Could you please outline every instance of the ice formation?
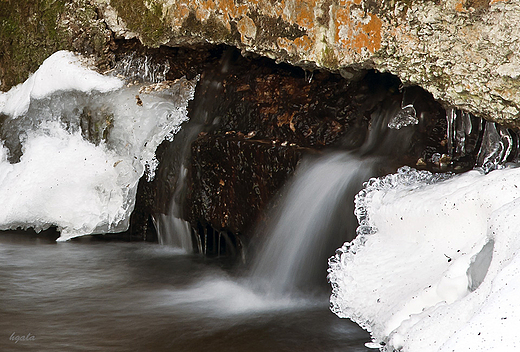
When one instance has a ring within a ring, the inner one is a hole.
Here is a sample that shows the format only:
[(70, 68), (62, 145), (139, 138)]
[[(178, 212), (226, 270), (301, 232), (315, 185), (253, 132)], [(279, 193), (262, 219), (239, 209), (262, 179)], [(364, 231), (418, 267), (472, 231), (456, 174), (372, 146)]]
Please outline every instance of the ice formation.
[(383, 350), (422, 351), (509, 351), (520, 349), (517, 328), (520, 323), (520, 310), (517, 297), (520, 286), (520, 168), (506, 168), (485, 173), (476, 170), (457, 176), (439, 176), (403, 167), (395, 174), (369, 181), (356, 198), (356, 213), (359, 222), (358, 235), (354, 241), (344, 244), (329, 261), (329, 279), (332, 285), (331, 308), (338, 316), (350, 318), (372, 333), (374, 344)]
[(407, 126), (411, 125), (415, 125), (419, 123), (419, 119), (417, 118), (417, 114), (414, 106), (411, 104), (401, 108), (401, 110), (388, 122), (388, 127), (394, 129), (400, 129)]
[(129, 216), (134, 206), (137, 183), (146, 170), (148, 177), (153, 178), (156, 165), (155, 150), (165, 138), (171, 139), (187, 116), (187, 103), (193, 96), (196, 82), (183, 79), (173, 82), (126, 84), (123, 78), (103, 75), (88, 68), (85, 59), (70, 52), (60, 51), (49, 57), (27, 81), (0, 95), (0, 116), (5, 116), (1, 128), (2, 144), (0, 148), (0, 197), (2, 204), (0, 211), (0, 230), (32, 227), (39, 230), (55, 225), (61, 232), (60, 241), (86, 234), (123, 231), (127, 228)]
[(97, 91), (100, 92), (107, 92), (115, 90), (123, 86), (123, 81), (115, 77), (106, 77), (92, 70), (87, 67), (87, 60), (68, 51), (58, 51), (45, 60), (37, 71), (27, 79), (24, 83), (14, 87), (9, 91), (0, 95), (0, 113), (9, 115), (15, 118), (26, 113), (32, 99), (41, 99), (50, 95), (55, 92), (71, 90), (85, 92)]

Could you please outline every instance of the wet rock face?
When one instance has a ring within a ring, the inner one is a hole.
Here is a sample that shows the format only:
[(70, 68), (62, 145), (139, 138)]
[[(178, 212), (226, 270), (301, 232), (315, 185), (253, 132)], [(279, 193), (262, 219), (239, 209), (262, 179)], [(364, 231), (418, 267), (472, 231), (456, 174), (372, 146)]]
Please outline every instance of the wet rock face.
[(186, 202), (187, 219), (196, 229), (199, 224), (208, 225), (215, 229), (220, 230), (224, 229), (234, 234), (246, 234), (253, 224), (263, 219), (263, 212), (275, 193), (282, 187), (294, 170), (302, 154), (302, 150), (298, 147), (280, 146), (265, 140), (249, 140), (231, 133), (230, 135), (206, 135), (199, 138), (192, 144), (192, 156), (190, 162), (189, 177), (191, 181)]
[(190, 115), (203, 114), (208, 117), (209, 128), (202, 132), (192, 144), (188, 163), (187, 192), (183, 215), (195, 230), (211, 228), (213, 232), (223, 231), (243, 238), (252, 235), (252, 227), (267, 220), (267, 207), (276, 206), (276, 195), (292, 175), (302, 157), (310, 153), (320, 153), (322, 149), (335, 148), (353, 150), (365, 143), (372, 116), (387, 110), (400, 109), (404, 101), (413, 101), (418, 115), (423, 120), (422, 127), (414, 136), (405, 155), (388, 145), (381, 151), (367, 151), (385, 156), (389, 160), (395, 160), (396, 167), (406, 164), (416, 166), (418, 159), (427, 160), (421, 167), (432, 170), (437, 167), (429, 161), (434, 153), (446, 154), (446, 122), (444, 109), (420, 88), (400, 89), (400, 81), (393, 76), (366, 71), (353, 82), (325, 71), (315, 71), (313, 75), (286, 65), (276, 65), (271, 60), (243, 58), (234, 50), (225, 51), (219, 64), (207, 69), (202, 75), (191, 105)]
[(221, 91), (210, 113), (215, 119), (217, 125), (215, 133), (224, 133), (231, 131), (259, 139), (265, 139), (296, 146), (322, 148), (334, 142), (353, 124), (368, 120), (369, 116), (365, 114), (369, 87), (363, 83), (348, 81), (337, 75), (324, 71), (308, 72), (285, 65), (277, 65), (271, 60), (253, 60), (242, 58), (237, 52), (233, 51), (234, 58), (228, 58), (229, 72), (221, 78)]
[(219, 64), (207, 69), (202, 75), (189, 113), (207, 115), (207, 124), (212, 126), (201, 133), (191, 146), (191, 156), (188, 162), (188, 188), (184, 210), (184, 216), (195, 229), (210, 227), (213, 231), (226, 231), (234, 235), (247, 234), (255, 224), (263, 220), (266, 208), (294, 171), (299, 160), (305, 153), (314, 152), (338, 142), (350, 126), (358, 125), (367, 127), (369, 116), (367, 105), (372, 105), (379, 99), (369, 98), (372, 93), (367, 82), (349, 82), (340, 76), (318, 71), (313, 75), (292, 67), (276, 65), (271, 60), (243, 58), (236, 50), (227, 49), (223, 54)]

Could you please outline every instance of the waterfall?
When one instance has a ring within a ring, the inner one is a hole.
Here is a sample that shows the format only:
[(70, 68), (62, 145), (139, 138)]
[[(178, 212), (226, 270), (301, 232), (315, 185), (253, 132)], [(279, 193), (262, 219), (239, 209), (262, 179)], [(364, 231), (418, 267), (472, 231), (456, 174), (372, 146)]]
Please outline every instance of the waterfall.
[(293, 179), (282, 196), (282, 201), (270, 218), (270, 222), (257, 231), (258, 238), (267, 237), (253, 263), (251, 278), (266, 291), (273, 294), (289, 293), (305, 287), (316, 288), (320, 283), (325, 283), (326, 260), (338, 245), (355, 237), (357, 223), (354, 213), (354, 195), (361, 189), (364, 182), (380, 172), (378, 168), (393, 164), (393, 159), (409, 152), (414, 134), (422, 126), (412, 105), (408, 104), (399, 104), (395, 101), (388, 104), (383, 104), (372, 113), (369, 129), (364, 142), (359, 148), (353, 151), (343, 151), (327, 152), (322, 157), (306, 160), (297, 170)]
[(322, 278), (327, 266), (316, 265), (314, 257), (322, 258), (332, 251), (335, 244), (344, 242), (353, 234), (356, 224), (353, 214), (353, 203), (349, 201), (360, 188), (363, 182), (373, 173), (374, 160), (363, 160), (348, 153), (337, 152), (323, 157), (300, 168), (296, 177), (283, 197), (283, 201), (277, 210), (278, 216), (267, 226), (266, 231), (270, 237), (256, 260), (252, 275), (255, 280), (260, 280), (269, 287), (269, 291), (278, 293), (290, 290), (294, 287), (308, 286), (310, 280), (315, 284), (317, 278)]
[[(208, 113), (217, 102), (223, 89), (222, 80), (222, 75), (226, 73), (231, 59), (232, 51), (226, 51), (217, 66), (211, 70), (207, 70), (200, 78), (195, 91), (197, 98), (197, 105), (193, 107), (190, 113), (190, 119), (183, 124), (173, 140), (168, 143), (157, 172), (160, 182), (156, 202), (156, 207), (165, 210), (152, 215), (160, 244), (180, 248), (189, 253), (193, 252), (193, 240), (191, 224), (184, 219), (183, 209), (186, 193), (187, 164), (191, 154), (191, 145), (200, 133), (206, 133), (212, 130), (218, 122), (215, 117)], [(198, 241), (198, 251), (202, 252), (200, 241)], [(138, 61), (138, 65), (142, 65), (142, 61)], [(157, 69), (152, 72), (161, 71)]]

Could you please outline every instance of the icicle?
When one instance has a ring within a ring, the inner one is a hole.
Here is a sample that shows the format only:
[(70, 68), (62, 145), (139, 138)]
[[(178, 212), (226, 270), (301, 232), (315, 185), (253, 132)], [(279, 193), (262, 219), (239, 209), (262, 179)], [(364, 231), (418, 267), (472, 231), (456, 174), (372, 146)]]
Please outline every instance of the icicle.
[(465, 146), (466, 138), (466, 129), (467, 129), (471, 129), (471, 125), (469, 128), (466, 127), (466, 123), (469, 121), (464, 116), (468, 114), (461, 111), (460, 116), (456, 116), (453, 127), (454, 127), (454, 138), (455, 144), (454, 149), (454, 157), (458, 157), (466, 155), (466, 150)]
[(313, 78), (314, 71), (310, 71), (304, 70), (305, 76), (305, 81), (310, 84), (312, 82)]
[(483, 138), (477, 159), (476, 166), (481, 168), (486, 173), (496, 169), (502, 168), (509, 155), (511, 152), (513, 144), (513, 139), (509, 131), (504, 127), (499, 125), (498, 128), (494, 122), (487, 121), (485, 125)]
[(447, 127), (447, 141), (448, 155), (455, 160), (470, 154), (475, 150), (480, 134), (482, 124), (481, 119), (474, 116), (467, 112), (459, 111), (454, 108), (449, 108), (446, 113)]
[(116, 75), (121, 75), (125, 77), (128, 82), (132, 83), (136, 82), (143, 83), (157, 83), (166, 80), (166, 75), (170, 69), (169, 61), (165, 59), (164, 63), (156, 63), (149, 56), (141, 57), (136, 57), (132, 54), (125, 57), (117, 63), (113, 73)]
[(470, 154), (474, 152), (477, 147), (477, 144), (479, 140), (480, 134), (482, 130), (482, 119), (474, 116), (467, 112), (463, 112), (461, 117), (464, 121), (465, 131), (466, 136), (465, 143), (465, 153)]
[(413, 105), (409, 104), (401, 108), (401, 110), (392, 118), (388, 124), (388, 127), (394, 129), (400, 129), (407, 126), (411, 125), (415, 125), (419, 123), (417, 116), (416, 111)]
[(456, 119), (457, 114), (456, 109), (452, 108), (451, 108), (447, 110), (446, 118), (447, 122), (447, 145), (449, 157), (453, 155), (454, 130), (454, 127)]
[(397, 112), (397, 113), (388, 123), (388, 128), (395, 129), (400, 129), (407, 126), (412, 125), (418, 125), (419, 121), (416, 110), (413, 104), (415, 99), (411, 100), (412, 99), (406, 99), (406, 89), (403, 93), (401, 104), (401, 110)]

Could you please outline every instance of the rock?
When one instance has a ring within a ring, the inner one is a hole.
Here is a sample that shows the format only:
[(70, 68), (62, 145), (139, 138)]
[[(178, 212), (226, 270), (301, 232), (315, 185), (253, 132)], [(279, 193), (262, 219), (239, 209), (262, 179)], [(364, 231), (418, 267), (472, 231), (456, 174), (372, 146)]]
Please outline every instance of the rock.
[(264, 140), (248, 140), (232, 135), (208, 135), (196, 140), (192, 146), (192, 154), (188, 179), (190, 180), (186, 207), (187, 212), (186, 216), (193, 228), (209, 225), (216, 230), (226, 230), (236, 235), (246, 234), (257, 221), (262, 221), (263, 212), (275, 193), (282, 187), (294, 170), (302, 154), (301, 148), (295, 147), (280, 147)]
[(516, 24), (520, 19), (520, 6), (517, 2), (500, 0), (482, 1), (452, 0), (439, 2), (425, 1), (315, 0), (289, 0), (277, 2), (262, 0), (247, 2), (221, 0), (211, 1), (192, 1), (132, 0), (129, 6), (127, 1), (113, 0), (108, 6), (108, 1), (101, 1), (99, 6), (108, 25), (117, 36), (127, 38), (136, 37), (147, 45), (192, 45), (196, 43), (223, 43), (285, 62), (309, 68), (321, 67), (340, 72), (349, 79), (360, 68), (371, 68), (396, 74), (405, 84), (420, 85), (446, 104), (516, 128), (520, 101), (519, 87), (520, 65), (519, 42), (520, 30)]
[(70, 49), (97, 56), (100, 68), (109, 65), (113, 48), (112, 37), (123, 39), (137, 38), (148, 47), (173, 46), (191, 46), (210, 43), (233, 45), (239, 49), (310, 69), (323, 68), (340, 73), (351, 80), (360, 69), (374, 69), (395, 74), (407, 85), (419, 85), (432, 93), (434, 97), (446, 104), (512, 127), (518, 127), (517, 119), (520, 113), (520, 28), (516, 25), (520, 20), (520, 4), (510, 0), (386, 1), (358, 0), (288, 0), (281, 1), (261, 0), (251, 1), (211, 0), (72, 0), (65, 3), (40, 0), (0, 0), (0, 89), (4, 90), (26, 78), (46, 56), (59, 49)]
[(112, 32), (107, 27), (104, 20), (98, 16), (98, 8), (96, 3), (85, 0), (57, 1), (36, 0), (13, 0), (8, 1), (0, 1), (0, 90), (6, 91), (11, 87), (24, 81), (49, 56), (58, 50), (65, 49), (79, 52), (85, 55), (94, 55), (97, 60), (96, 64), (102, 70), (106, 69), (112, 61)]

